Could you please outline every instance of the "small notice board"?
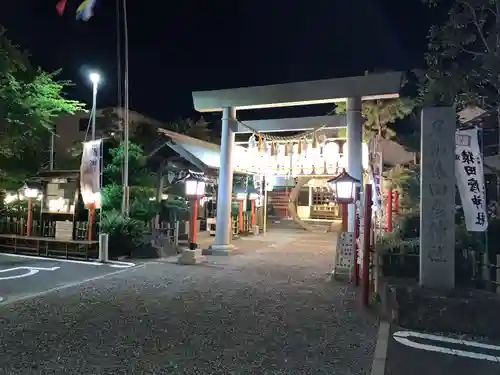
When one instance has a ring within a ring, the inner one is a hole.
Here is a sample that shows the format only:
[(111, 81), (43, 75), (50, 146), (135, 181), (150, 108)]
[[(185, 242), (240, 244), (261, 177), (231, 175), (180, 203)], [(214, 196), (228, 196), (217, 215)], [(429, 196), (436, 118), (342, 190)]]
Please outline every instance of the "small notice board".
[(70, 241), (73, 240), (73, 223), (70, 221), (56, 221), (55, 234), (55, 239), (60, 240)]

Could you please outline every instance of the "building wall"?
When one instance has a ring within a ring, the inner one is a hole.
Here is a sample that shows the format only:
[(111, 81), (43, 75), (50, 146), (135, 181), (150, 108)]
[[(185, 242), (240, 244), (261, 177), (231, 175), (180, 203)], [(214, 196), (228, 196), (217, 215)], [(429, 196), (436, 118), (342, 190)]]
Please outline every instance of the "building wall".
[[(55, 162), (55, 169), (66, 169), (69, 167), (75, 167), (79, 165), (79, 161), (72, 159), (70, 149), (79, 142), (91, 139), (91, 132), (89, 128), (86, 139), (87, 125), (89, 124), (90, 112), (82, 112), (71, 115), (63, 115), (55, 122), (57, 135), (54, 142)], [(105, 108), (97, 111), (96, 120), (96, 133), (98, 137), (104, 132), (109, 130), (110, 122), (109, 113), (115, 114), (118, 119), (123, 119), (124, 109), (117, 107), (115, 108)], [(135, 125), (139, 123), (147, 123), (155, 127), (160, 127), (165, 126), (160, 122), (134, 111), (129, 111), (129, 120), (130, 132), (133, 133), (135, 129)], [(119, 126), (119, 131), (124, 130)]]

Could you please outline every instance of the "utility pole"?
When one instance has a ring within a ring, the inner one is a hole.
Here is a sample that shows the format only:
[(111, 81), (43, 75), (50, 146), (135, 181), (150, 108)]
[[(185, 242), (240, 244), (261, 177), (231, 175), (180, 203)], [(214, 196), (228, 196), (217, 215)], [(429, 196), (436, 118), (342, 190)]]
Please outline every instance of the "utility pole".
[(123, 14), (124, 36), (124, 113), (124, 158), (123, 181), (123, 201), (122, 212), (125, 217), (129, 217), (129, 83), (128, 72), (129, 68), (128, 49), (128, 30), (127, 13), (126, 0), (123, 0)]

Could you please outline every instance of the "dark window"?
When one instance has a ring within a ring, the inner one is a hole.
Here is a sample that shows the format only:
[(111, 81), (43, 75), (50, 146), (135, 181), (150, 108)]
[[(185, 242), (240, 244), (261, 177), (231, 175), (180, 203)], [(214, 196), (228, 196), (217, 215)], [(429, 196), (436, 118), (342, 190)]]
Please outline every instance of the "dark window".
[(307, 187), (305, 188), (301, 188), (299, 194), (298, 193), (297, 204), (299, 206), (309, 206), (309, 188)]

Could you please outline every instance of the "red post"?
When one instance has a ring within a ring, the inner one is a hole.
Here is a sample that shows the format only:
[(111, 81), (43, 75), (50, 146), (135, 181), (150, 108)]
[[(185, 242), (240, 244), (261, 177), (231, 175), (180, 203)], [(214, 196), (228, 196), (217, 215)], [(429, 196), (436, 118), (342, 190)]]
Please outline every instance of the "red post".
[(386, 215), (387, 223), (387, 232), (392, 232), (392, 224), (393, 204), (393, 192), (392, 188), (388, 188), (387, 199), (387, 217)]
[(199, 201), (198, 198), (193, 198), (191, 201), (191, 213), (189, 229), (189, 248), (194, 250), (197, 246), (196, 244), (197, 230), (198, 208)]
[(251, 201), (251, 222), (252, 226), (255, 225), (255, 201), (253, 198)]
[(30, 198), (28, 198), (28, 213), (27, 222), (26, 235), (29, 236), (31, 235), (32, 219), (32, 199)]
[(360, 274), (359, 270), (358, 257), (358, 253), (359, 249), (357, 243), (359, 235), (359, 218), (357, 210), (356, 204), (360, 199), (360, 188), (356, 186), (355, 197), (355, 214), (354, 237), (354, 249), (353, 253), (354, 257), (352, 281), (354, 282), (355, 286), (359, 285)]
[(399, 193), (398, 191), (394, 191), (394, 211), (396, 214), (397, 216), (399, 213)]
[(371, 206), (372, 206), (372, 184), (365, 184), (364, 191), (364, 215), (363, 219), (364, 223), (363, 238), (363, 242), (362, 278), (362, 302), (364, 306), (369, 306), (369, 277), (370, 255), (371, 238), (372, 212)]
[(95, 214), (95, 210), (94, 206), (89, 206), (89, 215), (88, 234), (88, 241), (92, 241), (92, 236), (93, 226)]
[(238, 220), (238, 232), (241, 233), (243, 232), (243, 200), (239, 200)]
[(339, 203), (341, 204), (342, 214), (342, 232), (348, 232), (348, 204), (343, 203)]

